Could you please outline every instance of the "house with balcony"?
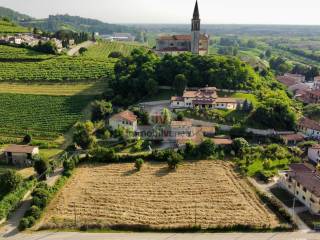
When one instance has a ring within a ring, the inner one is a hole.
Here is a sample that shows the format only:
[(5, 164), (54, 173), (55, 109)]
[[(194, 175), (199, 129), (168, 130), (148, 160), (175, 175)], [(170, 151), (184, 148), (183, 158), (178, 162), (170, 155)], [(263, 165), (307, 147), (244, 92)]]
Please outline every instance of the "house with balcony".
[(279, 182), (280, 186), (291, 193), (309, 209), (312, 213), (316, 214), (320, 214), (320, 175), (318, 171), (314, 167), (301, 163), (291, 164), (288, 171), (284, 171), (280, 173), (280, 177)]

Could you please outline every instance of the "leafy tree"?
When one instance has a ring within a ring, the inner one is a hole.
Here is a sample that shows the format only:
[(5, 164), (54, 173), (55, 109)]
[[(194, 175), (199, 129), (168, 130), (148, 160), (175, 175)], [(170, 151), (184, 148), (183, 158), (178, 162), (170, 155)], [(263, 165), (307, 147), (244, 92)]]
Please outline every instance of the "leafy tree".
[(140, 158), (138, 158), (135, 162), (135, 168), (138, 170), (136, 171), (140, 171), (144, 163), (144, 160)]
[(249, 146), (248, 142), (243, 138), (237, 138), (233, 140), (233, 146), (232, 146), (234, 151), (235, 151), (236, 154), (242, 157), (246, 150)]
[(265, 56), (268, 58), (270, 58), (272, 54), (271, 50), (269, 49), (265, 52)]
[(186, 88), (187, 86), (187, 80), (184, 74), (179, 74), (177, 75), (176, 75), (173, 83), (174, 89), (175, 89), (177, 94), (181, 96)]
[(78, 122), (75, 126), (74, 128), (73, 141), (82, 148), (85, 149), (89, 149), (93, 147), (96, 143), (96, 137), (93, 135), (95, 131), (94, 125), (91, 121), (87, 121), (85, 122)]
[(172, 152), (169, 156), (167, 160), (167, 162), (169, 169), (176, 169), (178, 166), (183, 160), (183, 156), (178, 153), (174, 152)]
[(145, 88), (148, 93), (149, 96), (153, 96), (157, 94), (158, 90), (158, 83), (153, 79), (148, 79), (145, 84)]
[(41, 180), (46, 180), (46, 175), (50, 169), (50, 164), (48, 160), (46, 159), (40, 158), (39, 156), (35, 158), (34, 164), (34, 168), (37, 173), (40, 177)]
[(184, 116), (183, 112), (179, 112), (177, 115), (177, 121), (183, 121), (184, 120)]
[(111, 52), (108, 56), (110, 58), (119, 58), (123, 57), (123, 54), (121, 52), (117, 51), (115, 51)]
[(306, 116), (313, 119), (318, 120), (320, 119), (320, 104), (310, 104), (306, 106), (305, 106), (303, 110), (305, 116)]
[(99, 101), (97, 100), (91, 104), (92, 112), (92, 121), (105, 120), (113, 111), (112, 105), (111, 102), (107, 102), (103, 100)]
[(88, 49), (84, 47), (81, 47), (79, 50), (79, 54), (82, 55), (86, 52), (88, 51)]
[(164, 108), (162, 112), (162, 117), (164, 125), (165, 124), (170, 124), (172, 118), (170, 110), (169, 110), (166, 108)]
[(13, 170), (6, 170), (5, 172), (0, 175), (0, 187), (1, 185), (0, 192), (2, 194), (6, 194), (14, 190), (22, 183), (23, 179), (21, 175), (15, 171)]
[(249, 48), (256, 48), (257, 46), (257, 44), (255, 40), (250, 39), (249, 41), (248, 39), (247, 46)]
[(216, 149), (214, 144), (210, 139), (206, 139), (206, 140), (202, 142), (199, 146), (198, 150), (202, 157), (208, 157), (214, 154)]
[(26, 144), (27, 144), (31, 143), (32, 139), (32, 136), (30, 134), (26, 134), (23, 139), (23, 143)]

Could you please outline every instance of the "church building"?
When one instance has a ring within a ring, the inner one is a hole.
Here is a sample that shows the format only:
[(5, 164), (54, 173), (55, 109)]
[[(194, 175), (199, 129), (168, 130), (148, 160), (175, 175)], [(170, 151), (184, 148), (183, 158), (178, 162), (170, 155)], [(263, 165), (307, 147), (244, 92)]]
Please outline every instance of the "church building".
[(206, 34), (200, 34), (200, 17), (199, 13), (198, 2), (196, 2), (193, 15), (192, 22), (191, 31), (191, 35), (174, 35), (158, 36), (156, 43), (156, 51), (159, 55), (170, 54), (174, 55), (185, 52), (191, 52), (198, 55), (204, 55), (208, 54), (209, 44), (209, 36)]

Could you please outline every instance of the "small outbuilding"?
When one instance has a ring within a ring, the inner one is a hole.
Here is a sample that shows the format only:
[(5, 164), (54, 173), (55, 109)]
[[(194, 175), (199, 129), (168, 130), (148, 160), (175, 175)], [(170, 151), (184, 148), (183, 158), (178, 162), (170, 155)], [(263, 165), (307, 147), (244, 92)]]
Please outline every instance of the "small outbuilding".
[(10, 164), (20, 166), (29, 166), (32, 164), (32, 160), (35, 155), (39, 154), (39, 149), (37, 146), (21, 145), (13, 145), (15, 144), (7, 146), (4, 150), (5, 158), (7, 163)]
[(300, 142), (304, 141), (305, 138), (303, 134), (297, 133), (298, 134), (293, 134), (281, 135), (280, 137), (286, 145), (293, 146), (299, 143)]

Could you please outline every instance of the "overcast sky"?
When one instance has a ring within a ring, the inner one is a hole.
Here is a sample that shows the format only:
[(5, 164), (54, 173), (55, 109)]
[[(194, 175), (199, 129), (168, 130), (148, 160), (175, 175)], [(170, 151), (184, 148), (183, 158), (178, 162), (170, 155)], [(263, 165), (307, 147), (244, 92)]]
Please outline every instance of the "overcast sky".
[[(115, 23), (189, 23), (191, 18), (195, 0), (0, 0), (0, 6), (8, 7), (18, 11), (38, 18), (42, 18), (46, 17), (50, 14), (67, 14), (99, 19), (106, 22)], [(249, 23), (254, 24), (302, 24), (320, 25), (320, 0), (235, 0), (199, 0), (200, 15), (203, 23), (210, 23), (215, 24), (228, 23), (245, 24)]]

